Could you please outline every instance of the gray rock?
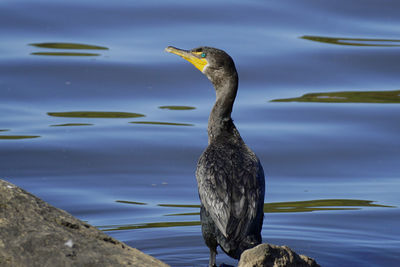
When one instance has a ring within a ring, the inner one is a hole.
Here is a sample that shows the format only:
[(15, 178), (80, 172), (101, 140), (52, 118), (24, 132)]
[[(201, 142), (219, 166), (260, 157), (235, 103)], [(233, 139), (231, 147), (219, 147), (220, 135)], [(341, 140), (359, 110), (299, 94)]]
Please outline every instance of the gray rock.
[(97, 266), (168, 266), (168, 265), (125, 244), (116, 240), (90, 225), (75, 218), (66, 212), (50, 205), (22, 189), (12, 184), (0, 179), (0, 266), (38, 266), (42, 267), (67, 266)]
[(315, 260), (303, 255), (299, 255), (292, 251), (289, 247), (285, 246), (279, 246), (267, 244), (261, 244), (253, 248), (245, 251), (244, 251), (241, 256), (238, 267), (319, 267)]

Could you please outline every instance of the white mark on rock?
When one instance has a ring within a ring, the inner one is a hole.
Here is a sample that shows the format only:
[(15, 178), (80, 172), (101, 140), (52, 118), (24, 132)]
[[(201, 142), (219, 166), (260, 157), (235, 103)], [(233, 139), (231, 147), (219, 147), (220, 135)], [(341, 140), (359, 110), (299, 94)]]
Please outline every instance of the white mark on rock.
[(7, 185), (7, 188), (11, 189), (14, 188), (13, 186), (9, 185)]
[(66, 246), (72, 248), (73, 247), (73, 243), (72, 239), (69, 239), (68, 241), (63, 244)]

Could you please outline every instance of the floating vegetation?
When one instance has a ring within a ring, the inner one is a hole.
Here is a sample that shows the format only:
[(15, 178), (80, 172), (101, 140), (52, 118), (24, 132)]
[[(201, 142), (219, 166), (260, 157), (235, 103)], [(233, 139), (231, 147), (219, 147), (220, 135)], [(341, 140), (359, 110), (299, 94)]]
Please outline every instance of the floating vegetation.
[(96, 227), (100, 229), (100, 230), (105, 231), (110, 231), (129, 230), (137, 229), (152, 228), (158, 228), (173, 227), (192, 226), (196, 226), (201, 225), (200, 221), (180, 221), (178, 222), (163, 222), (147, 223), (139, 224), (119, 225), (98, 226)]
[(85, 123), (68, 123), (64, 124), (60, 124), (54, 125), (49, 125), (52, 127), (57, 127), (72, 126), (93, 126), (93, 124)]
[(147, 203), (140, 202), (128, 201), (120, 200), (116, 200), (117, 203), (131, 204), (138, 205), (147, 205)]
[[(326, 199), (322, 200), (299, 201), (289, 202), (282, 202), (264, 203), (264, 213), (289, 212), (306, 212), (328, 210), (354, 210), (359, 209), (362, 207), (379, 207), (392, 208), (393, 206), (382, 205), (378, 204), (373, 204), (374, 201), (366, 200), (340, 199)], [(169, 204), (159, 204), (158, 206), (166, 207), (189, 208), (200, 208), (200, 205), (191, 205)], [(176, 215), (188, 215), (183, 213), (181, 214), (173, 214)]]
[(395, 90), (393, 91), (348, 91), (340, 92), (318, 93), (311, 93), (305, 94), (301, 97), (282, 99), (275, 99), (270, 102), (311, 102), (334, 103), (400, 103), (400, 90)]
[[(358, 210), (364, 207), (393, 208), (396, 206), (381, 205), (379, 204), (374, 204), (374, 201), (367, 200), (345, 199), (323, 199), (319, 200), (300, 201), (286, 202), (282, 202), (264, 203), (264, 213), (276, 213), (299, 212), (327, 211), (342, 210)], [(196, 226), (201, 224), (200, 221), (174, 221), (172, 222), (163, 222), (143, 223), (123, 225), (117, 225), (99, 226), (97, 227), (104, 231), (110, 231), (127, 230), (147, 228), (177, 227), (188, 226)], [(159, 204), (156, 206), (171, 208), (190, 208), (198, 210), (201, 206), (197, 204)], [(196, 211), (196, 212), (172, 214), (167, 214), (164, 216), (198, 216), (200, 212)], [(146, 205), (147, 203), (128, 201), (117, 200), (116, 202), (127, 204), (140, 205)]]
[(100, 56), (100, 54), (94, 53), (80, 53), (74, 52), (76, 53), (68, 52), (34, 52), (30, 54), (33, 55), (50, 56)]
[[(51, 49), (68, 50), (108, 50), (108, 48), (106, 47), (94, 45), (74, 43), (31, 43), (30, 46), (34, 46), (34, 47)], [(72, 56), (85, 57), (100, 56), (100, 54), (98, 53), (80, 52), (67, 52), (63, 51), (55, 52), (51, 52), (45, 51), (47, 52), (34, 52), (30, 54), (32, 55), (47, 56)]]
[(12, 140), (29, 139), (38, 138), (41, 136), (31, 136), (15, 135), (0, 135), (0, 140)]
[(75, 111), (71, 112), (48, 112), (47, 115), (57, 117), (79, 118), (132, 118), (145, 117), (145, 115), (137, 113), (121, 112), (108, 112), (88, 111)]
[(190, 106), (161, 106), (158, 108), (162, 109), (177, 110), (192, 110), (197, 108)]
[(363, 207), (374, 207), (393, 208), (393, 206), (382, 205), (378, 204), (373, 204), (374, 201), (366, 200), (342, 199), (325, 199), (321, 200), (299, 201), (290, 202), (286, 202), (264, 203), (264, 213), (289, 212), (309, 212), (316, 211), (339, 210), (355, 210), (360, 209)]
[(84, 44), (74, 43), (64, 43), (50, 42), (48, 43), (34, 43), (28, 44), (31, 46), (43, 48), (58, 49), (68, 49), (87, 50), (108, 50), (108, 48), (106, 47), (101, 46)]
[(192, 204), (159, 204), (157, 206), (166, 207), (170, 207), (187, 208), (200, 208), (200, 205)]
[(381, 39), (359, 38), (348, 38), (334, 37), (312, 36), (302, 36), (301, 39), (303, 39), (318, 42), (333, 44), (337, 45), (358, 46), (381, 47), (400, 47), (400, 40), (398, 39)]
[(8, 129), (0, 129), (0, 132), (10, 131)]
[[(367, 200), (345, 199), (323, 199), (319, 200), (300, 201), (286, 202), (282, 202), (264, 203), (264, 213), (277, 213), (300, 212), (327, 211), (350, 210), (359, 210), (364, 207), (389, 208), (395, 208), (395, 206), (384, 205), (378, 204), (374, 204), (374, 201)], [(143, 223), (123, 225), (98, 226), (101, 230), (108, 231), (126, 230), (148, 228), (174, 227), (189, 226), (195, 226), (200, 225), (200, 221), (175, 221), (171, 222), (163, 222)], [(163, 216), (198, 216), (200, 205), (198, 204), (158, 204), (159, 207), (174, 208), (186, 208), (195, 209), (194, 212), (167, 214)], [(118, 203), (138, 205), (147, 205), (147, 203), (130, 201), (117, 200)]]
[(178, 126), (194, 126), (194, 124), (181, 123), (165, 122), (148, 121), (139, 121), (135, 122), (131, 122), (129, 123), (140, 124), (157, 125), (161, 125)]
[(163, 215), (165, 216), (196, 216), (201, 214), (198, 212), (192, 212), (190, 213), (180, 213), (168, 214)]

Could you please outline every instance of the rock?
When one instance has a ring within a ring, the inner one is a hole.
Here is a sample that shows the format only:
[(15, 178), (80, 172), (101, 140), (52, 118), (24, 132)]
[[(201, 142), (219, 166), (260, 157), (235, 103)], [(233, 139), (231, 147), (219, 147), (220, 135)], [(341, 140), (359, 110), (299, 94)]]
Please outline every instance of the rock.
[(38, 266), (42, 267), (65, 266), (138, 266), (151, 266), (164, 267), (168, 265), (125, 244), (109, 236), (92, 226), (75, 218), (66, 212), (52, 206), (22, 189), (12, 184), (0, 179), (0, 266)]
[(313, 259), (303, 255), (299, 255), (292, 251), (289, 247), (285, 246), (279, 246), (268, 244), (261, 244), (253, 248), (247, 250), (242, 253), (238, 266), (239, 267), (320, 267)]

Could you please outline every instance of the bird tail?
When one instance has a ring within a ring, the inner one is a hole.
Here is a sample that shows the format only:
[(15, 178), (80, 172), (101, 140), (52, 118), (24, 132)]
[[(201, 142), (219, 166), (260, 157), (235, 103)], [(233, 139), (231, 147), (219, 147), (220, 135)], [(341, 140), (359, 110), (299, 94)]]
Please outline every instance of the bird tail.
[(236, 259), (240, 259), (241, 254), (246, 250), (254, 247), (260, 244), (261, 242), (261, 235), (249, 235), (239, 242), (237, 240), (233, 240), (230, 242), (221, 242), (219, 243), (224, 252), (230, 256), (231, 257)]

